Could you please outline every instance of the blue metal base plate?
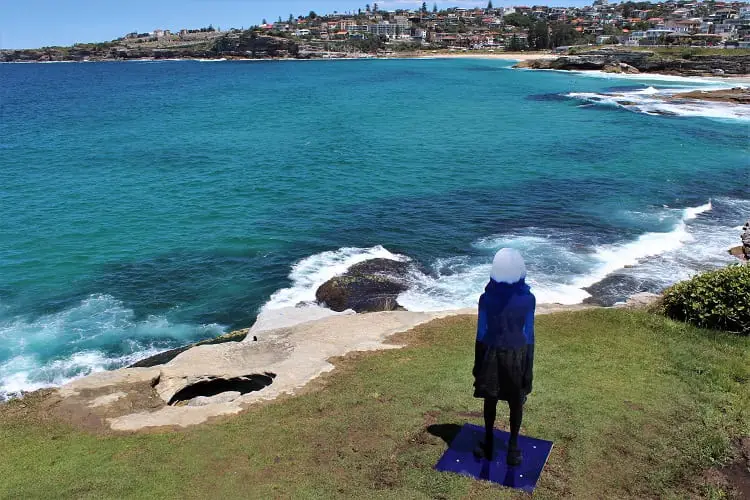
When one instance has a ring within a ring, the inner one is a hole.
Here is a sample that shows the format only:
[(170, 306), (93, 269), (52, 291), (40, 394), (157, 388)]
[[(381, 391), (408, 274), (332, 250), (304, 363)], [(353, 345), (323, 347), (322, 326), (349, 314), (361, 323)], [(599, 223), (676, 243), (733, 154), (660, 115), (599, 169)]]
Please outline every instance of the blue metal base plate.
[(439, 471), (452, 472), (478, 479), (489, 481), (508, 487), (523, 490), (530, 493), (534, 490), (539, 479), (543, 468), (552, 450), (553, 442), (523, 436), (519, 436), (519, 445), (523, 455), (522, 465), (510, 467), (505, 463), (509, 437), (509, 433), (494, 429), (494, 441), (495, 449), (492, 461), (482, 458), (477, 458), (474, 454), (485, 434), (484, 428), (476, 425), (466, 424), (454, 439), (445, 453), (434, 468)]

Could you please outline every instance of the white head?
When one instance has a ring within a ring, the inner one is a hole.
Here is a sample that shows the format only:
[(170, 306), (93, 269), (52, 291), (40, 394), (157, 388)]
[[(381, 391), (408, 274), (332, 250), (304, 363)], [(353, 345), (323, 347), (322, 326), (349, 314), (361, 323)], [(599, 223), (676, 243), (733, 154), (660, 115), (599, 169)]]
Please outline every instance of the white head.
[(490, 277), (495, 281), (512, 284), (517, 282), (526, 277), (526, 266), (523, 258), (517, 250), (509, 248), (503, 248), (497, 252), (494, 258)]

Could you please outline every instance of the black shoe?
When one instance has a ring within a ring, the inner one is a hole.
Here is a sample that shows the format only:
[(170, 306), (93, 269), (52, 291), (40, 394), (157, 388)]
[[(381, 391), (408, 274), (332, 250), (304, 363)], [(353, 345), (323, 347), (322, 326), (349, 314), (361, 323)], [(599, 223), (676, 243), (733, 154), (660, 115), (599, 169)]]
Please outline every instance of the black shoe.
[(486, 459), (491, 461), (493, 457), (493, 448), (491, 445), (489, 446), (484, 442), (480, 442), (473, 451), (474, 456), (478, 459)]
[(516, 447), (510, 447), (507, 453), (506, 461), (507, 465), (512, 467), (521, 465), (522, 461), (522, 454), (521, 450)]

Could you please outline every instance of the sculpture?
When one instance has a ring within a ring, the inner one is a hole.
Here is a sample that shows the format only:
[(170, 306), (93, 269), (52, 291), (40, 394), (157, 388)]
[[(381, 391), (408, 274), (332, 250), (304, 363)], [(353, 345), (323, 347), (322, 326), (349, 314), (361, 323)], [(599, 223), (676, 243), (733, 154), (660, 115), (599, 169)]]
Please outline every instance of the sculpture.
[(513, 249), (501, 249), (494, 257), (490, 280), (479, 300), (478, 313), (478, 323), (473, 374), (475, 378), (475, 397), (484, 399), (485, 439), (475, 453), (491, 461), (494, 450), (494, 427), (498, 401), (508, 401), (510, 412), (510, 438), (506, 460), (508, 465), (515, 466), (522, 462), (522, 454), (517, 442), (523, 416), (523, 406), (532, 388), (534, 348), (534, 326), (535, 298), (525, 281), (526, 269), (524, 261), (519, 252)]

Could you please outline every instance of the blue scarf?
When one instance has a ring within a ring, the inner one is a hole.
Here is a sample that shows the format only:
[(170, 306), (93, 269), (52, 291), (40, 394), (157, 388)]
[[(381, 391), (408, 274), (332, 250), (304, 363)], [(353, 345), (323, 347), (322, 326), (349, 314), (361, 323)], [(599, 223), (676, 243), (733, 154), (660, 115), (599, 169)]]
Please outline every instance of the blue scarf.
[[(477, 337), (478, 341), (498, 346), (517, 347), (521, 344), (534, 344), (533, 320), (535, 301), (530, 288), (523, 279), (511, 284), (496, 281), (491, 279), (485, 288), (485, 292), (480, 299)], [(489, 332), (488, 316), (493, 316), (511, 313), (518, 318), (519, 312), (525, 319), (525, 323), (521, 331), (497, 331)], [(512, 311), (508, 309), (509, 306), (513, 308), (521, 308), (521, 310)]]

